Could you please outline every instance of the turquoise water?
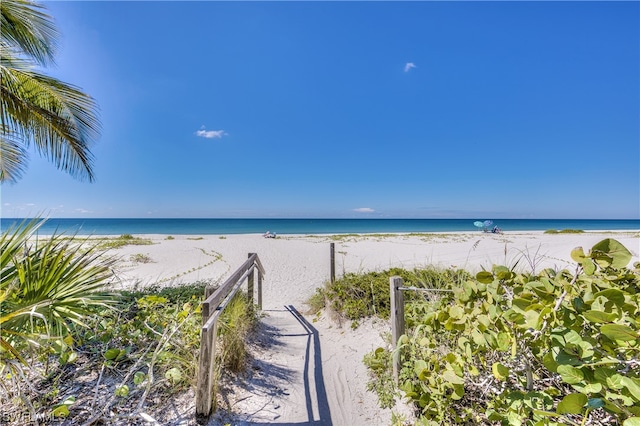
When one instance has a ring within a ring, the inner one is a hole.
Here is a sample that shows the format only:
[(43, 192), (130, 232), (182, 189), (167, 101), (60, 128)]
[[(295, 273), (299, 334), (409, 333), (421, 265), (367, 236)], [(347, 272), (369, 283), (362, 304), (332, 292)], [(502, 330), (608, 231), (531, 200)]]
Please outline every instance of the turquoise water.
[[(472, 222), (487, 218), (456, 219), (144, 219), (135, 218), (131, 219), (48, 219), (40, 230), (40, 234), (60, 233), (86, 235), (159, 234), (169, 235), (224, 234), (242, 234), (272, 232), (279, 234), (323, 234), (346, 233), (386, 233), (480, 231)], [(543, 219), (495, 219), (494, 224), (505, 231), (542, 231), (552, 229), (611, 230), (640, 230), (640, 219), (622, 220)], [(0, 226), (3, 231), (24, 219), (2, 218), (0, 222)]]

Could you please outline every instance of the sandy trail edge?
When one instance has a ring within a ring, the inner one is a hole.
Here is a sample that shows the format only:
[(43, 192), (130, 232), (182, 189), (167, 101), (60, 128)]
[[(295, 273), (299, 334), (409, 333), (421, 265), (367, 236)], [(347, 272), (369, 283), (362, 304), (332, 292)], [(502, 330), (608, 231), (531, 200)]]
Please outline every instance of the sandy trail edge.
[[(122, 287), (143, 286), (157, 282), (174, 285), (202, 280), (222, 281), (246, 260), (248, 253), (257, 252), (267, 272), (263, 289), (263, 307), (266, 315), (262, 322), (263, 349), (256, 351), (254, 365), (244, 383), (236, 387), (230, 398), (233, 413), (221, 413), (213, 419), (211, 424), (226, 422), (236, 425), (275, 424), (389, 425), (392, 411), (379, 408), (374, 394), (366, 391), (367, 373), (362, 361), (364, 354), (386, 344), (383, 337), (390, 327), (382, 322), (367, 321), (355, 330), (338, 325), (326, 317), (306, 317), (304, 302), (329, 279), (329, 244), (332, 240), (327, 236), (285, 236), (273, 240), (253, 234), (220, 236), (176, 236), (170, 240), (161, 235), (143, 235), (155, 243), (149, 246), (127, 246), (117, 251), (122, 259), (119, 275)], [(570, 253), (575, 246), (582, 246), (586, 250), (604, 238), (616, 238), (632, 252), (634, 261), (639, 260), (640, 242), (638, 231), (626, 232), (597, 232), (551, 235), (540, 232), (516, 232), (499, 235), (472, 233), (344, 237), (336, 241), (336, 274), (401, 267), (409, 269), (430, 265), (464, 268), (472, 272), (498, 264), (529, 270), (545, 268), (573, 268)], [(130, 261), (135, 254), (143, 254), (152, 260), (149, 264)]]

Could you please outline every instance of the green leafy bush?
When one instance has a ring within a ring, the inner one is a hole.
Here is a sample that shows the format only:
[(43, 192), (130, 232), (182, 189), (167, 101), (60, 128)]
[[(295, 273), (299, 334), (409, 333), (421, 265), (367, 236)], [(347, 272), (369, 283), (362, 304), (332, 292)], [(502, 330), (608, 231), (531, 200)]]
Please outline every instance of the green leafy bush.
[(411, 334), (400, 337), (395, 355), (401, 360), (400, 387), (420, 410), (422, 424), (458, 424), (553, 425), (612, 424), (637, 425), (640, 419), (640, 271), (627, 269), (632, 254), (616, 240), (606, 239), (595, 245), (587, 255), (580, 247), (571, 253), (577, 264), (575, 272), (547, 269), (536, 275), (516, 273), (503, 266), (496, 266), (454, 287), (454, 293), (435, 302), (430, 311), (424, 313)]

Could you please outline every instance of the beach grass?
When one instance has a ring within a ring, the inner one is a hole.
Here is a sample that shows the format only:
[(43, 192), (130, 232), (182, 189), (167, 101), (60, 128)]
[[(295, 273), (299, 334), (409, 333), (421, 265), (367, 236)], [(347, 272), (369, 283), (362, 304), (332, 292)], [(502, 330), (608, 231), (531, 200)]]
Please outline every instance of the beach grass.
[(132, 254), (129, 258), (130, 261), (136, 263), (150, 263), (154, 261), (147, 255), (140, 253), (135, 253), (137, 254)]
[(124, 234), (120, 236), (113, 238), (100, 238), (98, 248), (101, 250), (111, 249), (115, 249), (130, 245), (150, 245), (154, 243), (151, 240), (146, 238), (135, 237), (130, 234)]
[(576, 229), (564, 229), (560, 230), (550, 229), (543, 232), (546, 234), (578, 234), (586, 232), (584, 230)]
[[(458, 285), (466, 279), (470, 278), (470, 274), (463, 270), (455, 269), (446, 269), (430, 266), (425, 268), (409, 270), (398, 268), (393, 268), (379, 272), (355, 273), (348, 273), (336, 281), (316, 290), (316, 293), (306, 301), (312, 312), (327, 307), (342, 317), (356, 322), (371, 316), (387, 319), (390, 314), (390, 294), (389, 279), (393, 276), (401, 276), (406, 286), (420, 288), (442, 290), (449, 290), (454, 286)], [(425, 296), (417, 292), (406, 292), (406, 301), (425, 301)]]

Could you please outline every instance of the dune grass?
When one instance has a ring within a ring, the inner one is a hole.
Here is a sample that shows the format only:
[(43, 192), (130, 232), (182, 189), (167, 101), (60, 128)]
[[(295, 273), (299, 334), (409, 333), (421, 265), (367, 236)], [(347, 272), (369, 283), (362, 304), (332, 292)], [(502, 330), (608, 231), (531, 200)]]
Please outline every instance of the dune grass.
[(584, 231), (583, 230), (575, 229), (566, 229), (560, 230), (550, 229), (543, 232), (546, 234), (577, 234), (584, 233)]

